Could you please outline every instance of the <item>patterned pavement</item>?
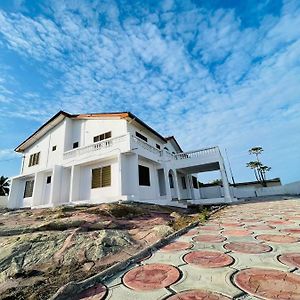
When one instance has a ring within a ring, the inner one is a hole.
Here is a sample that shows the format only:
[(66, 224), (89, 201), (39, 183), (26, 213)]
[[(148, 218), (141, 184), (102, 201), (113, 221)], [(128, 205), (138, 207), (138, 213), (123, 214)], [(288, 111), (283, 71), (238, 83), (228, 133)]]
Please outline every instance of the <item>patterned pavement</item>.
[(254, 300), (261, 299), (300, 300), (300, 199), (286, 200), (243, 204), (228, 207), (204, 224), (195, 228), (163, 248), (153, 253), (150, 257), (122, 272), (103, 285), (99, 284), (79, 295), (79, 299), (100, 300), (100, 299), (123, 300), (147, 299), (154, 300), (223, 300), (227, 299)]

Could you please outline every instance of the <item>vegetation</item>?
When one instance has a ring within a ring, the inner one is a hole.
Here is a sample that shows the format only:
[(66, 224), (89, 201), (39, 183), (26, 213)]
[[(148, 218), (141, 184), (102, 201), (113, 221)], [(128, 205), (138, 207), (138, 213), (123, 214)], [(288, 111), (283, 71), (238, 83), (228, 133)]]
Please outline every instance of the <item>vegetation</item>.
[(1, 176), (0, 179), (0, 196), (4, 196), (8, 195), (9, 191), (9, 182), (7, 177)]
[(255, 155), (256, 159), (256, 160), (248, 162), (246, 165), (248, 167), (255, 171), (254, 172), (256, 180), (260, 182), (263, 185), (261, 186), (266, 186), (266, 173), (271, 170), (271, 167), (269, 167), (265, 165), (260, 161), (259, 157), (262, 153), (264, 151), (262, 147), (257, 146), (252, 148), (248, 151), (250, 155)]

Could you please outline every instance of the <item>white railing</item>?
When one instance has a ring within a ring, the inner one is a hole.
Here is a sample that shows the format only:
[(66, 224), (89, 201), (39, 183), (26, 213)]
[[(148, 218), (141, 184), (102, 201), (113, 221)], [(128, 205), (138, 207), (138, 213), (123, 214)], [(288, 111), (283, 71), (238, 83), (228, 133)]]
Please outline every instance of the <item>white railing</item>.
[(194, 158), (198, 158), (209, 155), (216, 154), (220, 154), (219, 148), (217, 147), (209, 147), (211, 148), (198, 149), (200, 150), (192, 151), (188, 152), (180, 153), (174, 155), (175, 159), (185, 159)]
[(140, 146), (145, 149), (155, 154), (160, 156), (162, 155), (162, 151), (151, 145), (144, 141), (133, 135), (132, 134), (132, 138), (135, 143), (139, 146)]
[(65, 158), (63, 159), (68, 159), (83, 155), (87, 153), (94, 152), (99, 152), (105, 149), (111, 148), (128, 139), (128, 135), (124, 135), (116, 137), (115, 137), (98, 142), (90, 145), (78, 148), (65, 152), (63, 156)]

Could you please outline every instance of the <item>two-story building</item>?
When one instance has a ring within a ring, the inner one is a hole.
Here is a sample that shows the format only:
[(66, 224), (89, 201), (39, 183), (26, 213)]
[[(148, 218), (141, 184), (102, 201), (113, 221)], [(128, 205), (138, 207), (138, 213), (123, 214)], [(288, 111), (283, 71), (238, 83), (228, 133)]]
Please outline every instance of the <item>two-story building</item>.
[(17, 147), (15, 151), (22, 153), (23, 157), (20, 175), (12, 178), (9, 208), (32, 207), (48, 207), (67, 204), (98, 203), (127, 200), (185, 207), (189, 204), (204, 204), (205, 200), (200, 197), (198, 182), (196, 174), (200, 172), (220, 170), (224, 189), (224, 197), (216, 199), (210, 199), (210, 203), (227, 203), (232, 201), (223, 159), (218, 146), (184, 153), (173, 136), (165, 138), (130, 112), (86, 114), (73, 115), (60, 111)]

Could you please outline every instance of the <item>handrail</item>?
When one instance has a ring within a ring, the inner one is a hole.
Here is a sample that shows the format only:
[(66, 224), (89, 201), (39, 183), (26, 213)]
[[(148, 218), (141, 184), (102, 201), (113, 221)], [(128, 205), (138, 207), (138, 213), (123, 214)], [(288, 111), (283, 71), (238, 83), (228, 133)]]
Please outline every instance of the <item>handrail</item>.
[(160, 150), (139, 138), (133, 135), (132, 134), (132, 139), (138, 144), (142, 146), (142, 148), (143, 148), (155, 154), (158, 154), (160, 157), (162, 154), (162, 150)]
[(182, 159), (195, 158), (200, 157), (204, 155), (216, 154), (216, 153), (220, 154), (218, 146), (214, 147), (205, 148), (193, 151), (186, 152), (180, 153), (175, 154), (175, 159)]

